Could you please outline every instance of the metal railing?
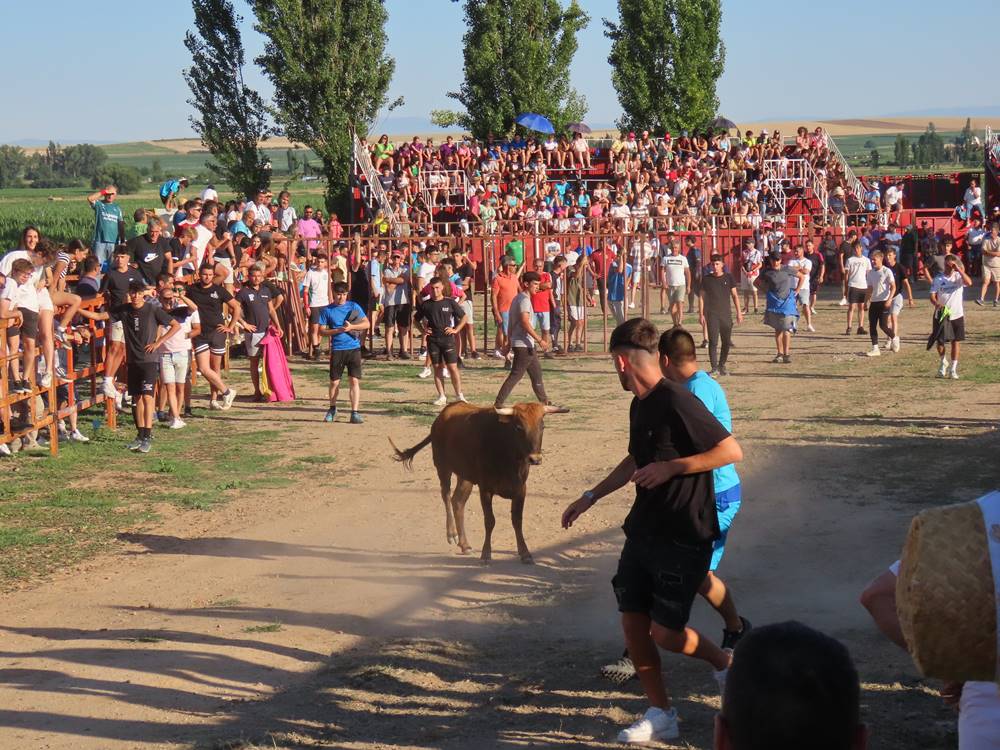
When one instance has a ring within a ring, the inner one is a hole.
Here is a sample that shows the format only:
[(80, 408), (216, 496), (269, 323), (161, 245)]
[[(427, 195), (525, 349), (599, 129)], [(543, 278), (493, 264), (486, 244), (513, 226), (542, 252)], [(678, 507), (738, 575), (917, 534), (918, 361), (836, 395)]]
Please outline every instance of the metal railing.
[(432, 210), (437, 209), (436, 198), (444, 195), (448, 206), (456, 206), (467, 207), (468, 191), (468, 180), (467, 173), (463, 170), (434, 170), (426, 172), (421, 172), (418, 179), (421, 192), (425, 197), (425, 201), (429, 200), (428, 208)]
[(865, 186), (853, 171), (837, 145), (834, 137), (828, 136), (827, 141), (829, 151), (836, 159), (842, 167), (848, 191), (855, 196), (859, 205), (864, 206), (866, 190)]
[(353, 151), (353, 157), (357, 168), (365, 178), (365, 183), (361, 185), (361, 190), (370, 208), (374, 203), (381, 210), (390, 227), (390, 233), (396, 236), (400, 235), (400, 226), (394, 210), (373, 166), (368, 150), (361, 142), (356, 133), (352, 131)]

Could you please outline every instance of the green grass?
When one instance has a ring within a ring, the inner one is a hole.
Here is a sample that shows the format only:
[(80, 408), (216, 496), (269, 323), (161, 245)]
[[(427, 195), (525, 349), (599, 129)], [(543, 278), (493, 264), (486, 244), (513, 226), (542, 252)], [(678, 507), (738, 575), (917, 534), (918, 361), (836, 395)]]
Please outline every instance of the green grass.
[(229, 608), (238, 606), (243, 603), (238, 598), (228, 598), (214, 601), (209, 604), (206, 608)]
[(283, 625), (279, 622), (274, 622), (269, 624), (264, 625), (250, 626), (243, 629), (243, 632), (248, 633), (268, 633), (279, 632), (283, 630)]
[[(898, 132), (883, 131), (877, 134), (868, 134), (844, 136), (837, 136), (835, 140), (838, 147), (853, 169), (863, 175), (872, 172), (869, 165), (871, 150), (878, 150), (880, 162), (877, 174), (903, 174), (966, 171), (982, 171), (982, 165), (965, 165), (952, 162), (937, 164), (924, 168), (910, 166), (900, 169), (894, 164), (888, 164), (895, 161), (894, 147)], [(945, 143), (952, 143), (960, 131), (939, 131), (937, 131)], [(910, 132), (901, 134), (912, 144), (918, 139), (921, 133)], [(979, 137), (983, 137), (982, 131), (978, 131)]]

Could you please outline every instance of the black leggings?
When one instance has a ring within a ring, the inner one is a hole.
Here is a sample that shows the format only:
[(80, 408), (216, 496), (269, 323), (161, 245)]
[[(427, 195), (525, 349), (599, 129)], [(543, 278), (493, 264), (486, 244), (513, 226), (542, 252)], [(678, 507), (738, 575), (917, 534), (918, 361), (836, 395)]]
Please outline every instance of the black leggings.
[(878, 332), (877, 328), (881, 327), (890, 341), (894, 338), (894, 334), (891, 324), (890, 309), (891, 301), (871, 301), (869, 304), (869, 312), (868, 314), (870, 335), (873, 346), (878, 346)]
[[(707, 314), (706, 323), (708, 332), (709, 356), (712, 369), (716, 370), (720, 366), (724, 366), (727, 362), (732, 339), (733, 322), (731, 318)], [(718, 352), (718, 345), (721, 338), (721, 353)]]
[(511, 347), (514, 354), (511, 370), (501, 387), (494, 404), (498, 408), (503, 406), (508, 396), (527, 371), (534, 393), (538, 401), (544, 404), (548, 402), (542, 379), (542, 367), (536, 352), (533, 348), (523, 347)]

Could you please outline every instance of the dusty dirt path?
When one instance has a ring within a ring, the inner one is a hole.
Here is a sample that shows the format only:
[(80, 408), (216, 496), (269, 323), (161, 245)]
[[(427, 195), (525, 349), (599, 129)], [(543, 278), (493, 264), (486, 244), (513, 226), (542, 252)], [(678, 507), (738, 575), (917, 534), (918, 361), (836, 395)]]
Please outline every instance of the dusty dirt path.
[[(627, 402), (603, 357), (546, 363), (548, 388), (574, 412), (547, 420), (545, 464), (532, 470), (524, 528), (537, 565), (518, 563), (504, 503), (498, 503), (493, 567), (448, 549), (429, 452), (418, 457), (412, 474), (388, 459), (386, 434), (409, 446), (426, 434), (426, 421), (403, 418), (400, 410), (431, 414), (428, 383), (409, 378), (398, 393), (372, 392), (368, 422), (362, 426), (321, 424), (322, 389), (299, 379), (302, 403), (263, 410), (244, 405), (229, 414), (265, 426), (269, 420), (293, 421), (308, 452), (330, 451), (338, 462), (308, 471), (297, 488), (253, 494), (211, 513), (188, 513), (126, 537), (120, 554), (102, 558), (36, 588), (4, 597), (0, 656), (0, 747), (108, 748), (212, 746), (245, 738), (268, 747), (610, 747), (617, 727), (643, 707), (634, 685), (616, 691), (595, 678), (596, 668), (621, 647), (610, 581), (630, 496), (623, 491), (601, 503), (569, 533), (557, 527), (564, 504), (615, 464), (624, 450)], [(771, 340), (752, 322), (737, 336), (736, 375), (725, 382), (748, 459), (741, 469), (747, 498), (721, 569), (748, 617), (759, 623), (795, 617), (844, 639), (857, 660), (865, 685), (865, 711), (879, 748), (942, 748), (953, 744), (953, 719), (902, 656), (877, 637), (856, 601), (862, 585), (892, 561), (915, 509), (972, 495), (995, 484), (999, 386), (928, 380), (931, 363), (914, 336), (899, 358), (872, 362), (856, 357), (863, 344), (829, 333), (797, 341), (796, 362), (789, 368), (766, 364)], [(710, 748), (711, 715), (719, 704), (709, 670), (687, 660), (667, 657), (664, 667), (682, 715), (683, 748)], [(484, 403), (495, 392), (502, 374), (492, 366), (469, 369), (467, 394)], [(971, 315), (970, 338), (993, 332), (1000, 319), (985, 312)], [(477, 550), (482, 538), (481, 514), (474, 499), (469, 505), (470, 541)], [(718, 638), (718, 620), (699, 604), (694, 622)], [(820, 328), (840, 330), (838, 308), (825, 304)]]

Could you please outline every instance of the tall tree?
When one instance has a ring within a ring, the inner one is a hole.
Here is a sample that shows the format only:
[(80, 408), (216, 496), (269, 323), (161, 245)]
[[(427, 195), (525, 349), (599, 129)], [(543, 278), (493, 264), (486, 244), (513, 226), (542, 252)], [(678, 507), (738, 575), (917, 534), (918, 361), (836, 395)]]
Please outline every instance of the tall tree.
[(352, 155), (351, 128), (364, 137), (387, 99), (387, 93), (396, 63), (385, 51), (387, 14), (383, 0), (253, 0), (257, 21), (256, 28), (267, 40), (264, 52), (256, 61), (274, 85), (277, 120), (288, 137), (311, 147), (321, 159), (327, 182), (326, 202), (328, 210), (342, 210), (347, 202)]
[(188, 31), (183, 42), (192, 56), (192, 66), (183, 72), (192, 94), (189, 102), (199, 113), (191, 118), (192, 127), (216, 160), (206, 164), (243, 196), (252, 196), (257, 189), (268, 187), (271, 175), (267, 157), (260, 149), (260, 143), (273, 134), (264, 101), (259, 93), (244, 83), (245, 52), (239, 27), (242, 20), (236, 13), (230, 0), (192, 0), (196, 31)]
[(618, 124), (623, 130), (647, 128), (657, 133), (705, 128), (716, 115), (718, 107), (716, 84), (724, 69), (725, 48), (720, 36), (721, 0), (618, 0), (619, 17), (617, 24), (605, 19), (605, 34), (613, 42), (608, 60), (612, 67), (612, 78), (623, 112)]
[(897, 167), (904, 168), (908, 165), (910, 159), (910, 143), (908, 139), (901, 134), (898, 134), (894, 144), (894, 156)]
[(477, 138), (484, 139), (491, 133), (502, 135), (511, 132), (518, 113), (535, 112), (548, 117), (559, 132), (569, 122), (582, 120), (587, 110), (586, 100), (570, 85), (570, 68), (578, 47), (577, 34), (591, 20), (575, 0), (564, 8), (560, 0), (465, 0), (464, 8), (467, 30), (463, 38), (464, 80), (460, 90), (447, 94), (464, 106), (464, 112), (440, 110), (431, 113), (434, 123), (445, 126), (457, 124), (468, 130)]
[(13, 186), (17, 184), (27, 164), (28, 160), (25, 153), (22, 148), (9, 145), (0, 145), (0, 188), (4, 188)]

